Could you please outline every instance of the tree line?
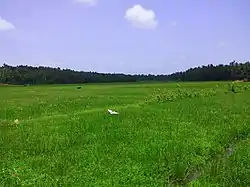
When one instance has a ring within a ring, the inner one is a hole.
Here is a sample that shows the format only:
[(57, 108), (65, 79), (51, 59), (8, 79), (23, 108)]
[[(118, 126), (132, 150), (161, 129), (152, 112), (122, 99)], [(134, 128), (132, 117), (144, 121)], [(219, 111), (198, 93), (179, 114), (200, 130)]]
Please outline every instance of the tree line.
[(169, 80), (178, 81), (176, 80), (183, 81), (222, 81), (233, 80), (231, 81), (238, 80), (250, 80), (250, 62), (240, 63), (239, 63), (235, 61), (231, 62), (227, 65), (219, 64), (221, 65), (216, 65), (210, 64), (206, 66), (197, 67), (188, 69), (187, 71), (174, 73), (168, 76)]
[(197, 67), (188, 69), (188, 70), (167, 75), (150, 75), (152, 74), (144, 75), (141, 74), (137, 75), (131, 75), (111, 73), (102, 73), (92, 72), (76, 71), (68, 69), (64, 69), (47, 67), (40, 66), (38, 67), (26, 66), (22, 65), (18, 66), (12, 66), (4, 64), (0, 68), (0, 83), (5, 84), (15, 84), (19, 85), (21, 84), (25, 85), (32, 84), (63, 84), (86, 83), (97, 83), (120, 82), (130, 82), (153, 81), (215, 81), (238, 80), (250, 80), (250, 62), (240, 63), (234, 61), (226, 65), (214, 65), (210, 64), (206, 66)]

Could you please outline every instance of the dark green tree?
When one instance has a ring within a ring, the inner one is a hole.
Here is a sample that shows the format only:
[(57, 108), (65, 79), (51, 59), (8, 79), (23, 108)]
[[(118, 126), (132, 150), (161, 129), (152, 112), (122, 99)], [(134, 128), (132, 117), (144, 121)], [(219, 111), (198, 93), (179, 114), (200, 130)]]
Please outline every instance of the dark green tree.
[(137, 75), (133, 75), (102, 73), (93, 72), (75, 71), (69, 69), (65, 69), (45, 67), (34, 67), (21, 65), (15, 67), (5, 64), (0, 68), (0, 83), (9, 84), (64, 84), (87, 83), (96, 83), (119, 82), (130, 82), (153, 81), (214, 81), (237, 80), (250, 80), (250, 62), (238, 63), (234, 61), (226, 65), (216, 65), (210, 64), (206, 66), (191, 68), (187, 70), (182, 72), (178, 72), (168, 75), (151, 75), (153, 74), (145, 75), (139, 74)]

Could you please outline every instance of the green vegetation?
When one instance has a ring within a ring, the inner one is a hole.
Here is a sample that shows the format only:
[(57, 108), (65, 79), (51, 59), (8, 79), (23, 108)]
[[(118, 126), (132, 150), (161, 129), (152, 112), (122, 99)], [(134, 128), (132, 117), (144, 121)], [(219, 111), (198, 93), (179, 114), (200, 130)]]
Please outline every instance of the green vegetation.
[(20, 66), (14, 67), (4, 64), (0, 69), (0, 83), (7, 84), (27, 85), (36, 84), (63, 84), (86, 83), (92, 83), (123, 82), (131, 82), (154, 81), (217, 81), (240, 80), (244, 80), (246, 81), (250, 80), (250, 62), (238, 63), (234, 61), (227, 65), (212, 65), (212, 64), (205, 66), (192, 68), (188, 70), (183, 72), (179, 72), (168, 75), (136, 75), (114, 74), (110, 74), (91, 72), (75, 71), (67, 69), (54, 68), (46, 67), (40, 67)]
[[(155, 83), (107, 84), (32, 86), (0, 86), (0, 186), (113, 186), (178, 186), (186, 184), (190, 186), (250, 186), (250, 150), (248, 136), (250, 132), (250, 102), (249, 98), (250, 90), (250, 84), (242, 82), (188, 82), (186, 83)], [(107, 113), (108, 108), (118, 111), (120, 115), (111, 115)]]
[(199, 180), (196, 181), (192, 184), (199, 184), (200, 187), (203, 184), (209, 184), (215, 186), (249, 186), (250, 184), (249, 175), (250, 177), (250, 163), (249, 165), (250, 157), (250, 147), (249, 149), (250, 142), (248, 139), (247, 141), (243, 141), (238, 144), (234, 151), (234, 152), (229, 158), (220, 160), (215, 163), (213, 163), (207, 167), (206, 173), (205, 173), (201, 176)]

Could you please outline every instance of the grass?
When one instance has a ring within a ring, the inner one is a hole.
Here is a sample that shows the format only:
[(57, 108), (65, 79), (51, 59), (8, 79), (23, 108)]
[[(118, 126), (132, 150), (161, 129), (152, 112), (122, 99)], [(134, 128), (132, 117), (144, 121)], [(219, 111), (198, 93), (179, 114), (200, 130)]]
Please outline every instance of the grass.
[[(77, 89), (77, 85), (33, 86), (26, 87), (12, 86), (0, 86), (0, 186), (120, 186), (179, 186), (183, 185), (196, 186), (249, 186), (250, 163), (248, 134), (250, 133), (250, 108), (249, 91), (247, 83), (239, 83), (236, 94), (229, 90), (227, 82), (198, 83), (160, 83), (81, 85), (82, 89)], [(223, 154), (230, 144), (235, 145), (235, 150), (232, 156), (224, 158)], [(108, 108), (118, 111), (120, 115), (112, 116), (107, 113)], [(190, 176), (198, 172), (202, 173), (194, 180), (190, 180)], [(19, 124), (15, 123), (18, 118)]]

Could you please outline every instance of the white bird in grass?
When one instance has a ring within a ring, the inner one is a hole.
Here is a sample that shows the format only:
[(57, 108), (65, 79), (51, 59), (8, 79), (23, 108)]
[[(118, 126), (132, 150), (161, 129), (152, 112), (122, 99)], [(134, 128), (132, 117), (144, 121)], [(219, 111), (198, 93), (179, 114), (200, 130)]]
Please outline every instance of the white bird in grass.
[(111, 115), (115, 115), (120, 114), (118, 112), (114, 111), (113, 111), (110, 109), (108, 109), (108, 111)]

